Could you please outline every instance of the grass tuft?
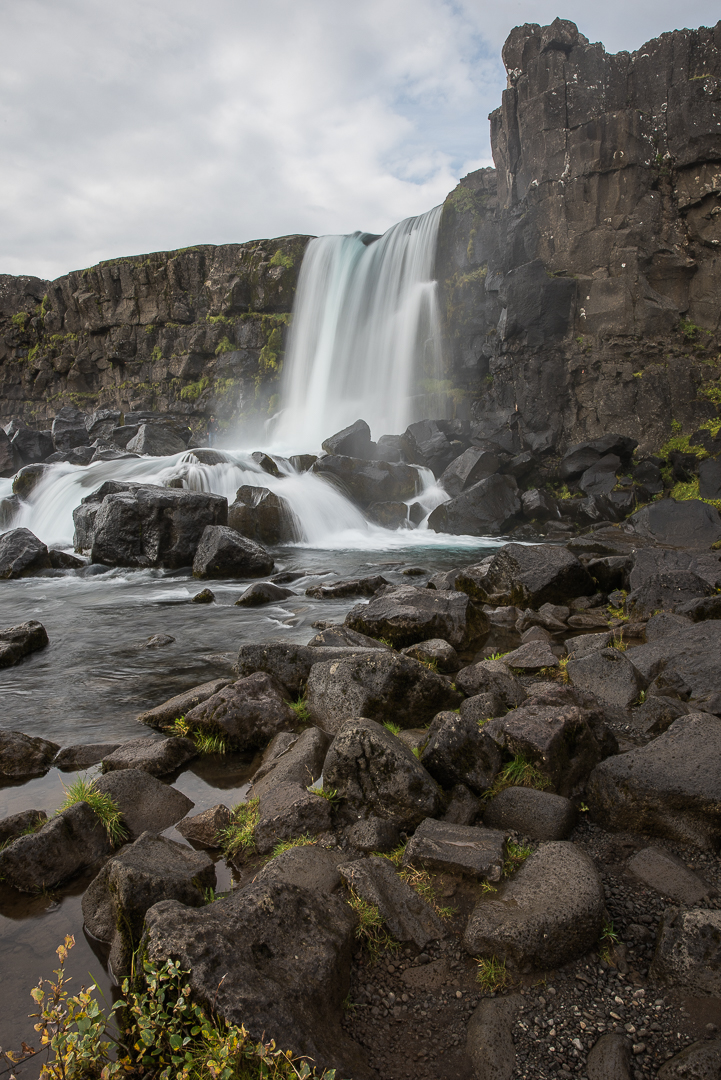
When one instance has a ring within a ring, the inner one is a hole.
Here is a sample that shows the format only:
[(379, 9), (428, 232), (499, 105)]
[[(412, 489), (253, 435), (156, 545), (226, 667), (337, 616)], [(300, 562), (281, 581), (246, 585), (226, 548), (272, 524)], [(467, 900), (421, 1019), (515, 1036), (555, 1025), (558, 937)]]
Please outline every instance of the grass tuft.
[(359, 918), (359, 923), (356, 929), (355, 935), (358, 941), (368, 949), (372, 962), (376, 963), (382, 952), (387, 951), (395, 952), (400, 948), (400, 944), (387, 933), (384, 921), (377, 906), (362, 899), (351, 887), (347, 902)]
[(238, 804), (233, 808), (231, 823), (219, 831), (216, 836), (225, 857), (230, 859), (251, 854), (255, 849), (255, 840), (254, 833), (258, 821), (259, 807), (259, 798), (254, 798), (245, 803)]
[(476, 977), (483, 993), (496, 993), (507, 988), (511, 982), (511, 976), (507, 970), (505, 960), (501, 961), (494, 957), (487, 959), (476, 958), (478, 969)]
[(313, 794), (325, 799), (332, 805), (339, 800), (338, 790), (333, 788), (323, 788), (325, 787), (318, 788), (308, 787), (307, 790)]
[(58, 812), (65, 810), (80, 802), (86, 802), (101, 822), (111, 843), (116, 847), (128, 839), (128, 832), (123, 824), (120, 808), (110, 795), (99, 792), (95, 780), (79, 777), (66, 789), (66, 797)]
[(274, 846), (271, 855), (271, 859), (276, 857), (288, 851), (299, 847), (316, 845), (318, 842), (317, 838), (307, 833), (299, 837), (281, 841)]
[(307, 702), (303, 696), (292, 702), (286, 702), (295, 713), (298, 720), (301, 724), (311, 724), (312, 720)]
[(504, 862), (503, 875), (508, 876), (520, 866), (532, 853), (532, 848), (527, 845), (519, 844), (512, 840), (508, 840), (506, 847), (506, 859)]
[(206, 728), (194, 727), (186, 721), (185, 717), (179, 717), (172, 724), (164, 728), (165, 732), (172, 736), (190, 738), (201, 755), (226, 754), (228, 749), (226, 737), (217, 732), (210, 732)]
[(508, 762), (497, 776), (491, 788), (484, 794), (484, 798), (492, 798), (503, 790), (510, 787), (530, 787), (539, 790), (546, 790), (552, 787), (551, 781), (530, 761), (521, 755), (518, 755)]
[(395, 736), (399, 736), (402, 729), (399, 725), (391, 721), (387, 721), (383, 723), (383, 727), (388, 731)]

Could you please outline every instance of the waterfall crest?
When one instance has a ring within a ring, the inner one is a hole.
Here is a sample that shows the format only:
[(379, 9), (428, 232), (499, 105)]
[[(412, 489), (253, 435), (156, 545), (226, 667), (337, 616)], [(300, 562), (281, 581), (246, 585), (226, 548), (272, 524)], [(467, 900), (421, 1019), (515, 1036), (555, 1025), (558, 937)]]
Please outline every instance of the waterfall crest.
[(369, 423), (374, 437), (401, 432), (425, 414), (424, 382), (441, 378), (441, 346), (435, 281), (431, 280), (442, 206), (398, 223), (379, 238), (358, 232), (349, 235), (318, 237), (308, 245), (301, 269), (281, 388), (281, 408), (272, 437), (273, 444), (296, 452), (317, 450), (324, 438), (361, 417)]

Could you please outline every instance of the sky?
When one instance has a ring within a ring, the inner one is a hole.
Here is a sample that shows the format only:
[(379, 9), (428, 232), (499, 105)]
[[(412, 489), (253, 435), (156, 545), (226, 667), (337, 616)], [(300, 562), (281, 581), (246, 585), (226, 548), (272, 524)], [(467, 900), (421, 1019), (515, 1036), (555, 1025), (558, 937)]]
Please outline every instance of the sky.
[(492, 164), (487, 114), (499, 105), (506, 78), (499, 52), (512, 27), (525, 22), (549, 23), (557, 16), (574, 20), (591, 41), (602, 41), (608, 51), (633, 50), (660, 33), (683, 26), (715, 25), (720, 13), (717, 1), (612, 0), (592, 5), (574, 0), (207, 0), (1, 0), (0, 9), (0, 272), (53, 278), (104, 259), (206, 243), (231, 243), (295, 233), (382, 232), (395, 222), (438, 205), (466, 172)]

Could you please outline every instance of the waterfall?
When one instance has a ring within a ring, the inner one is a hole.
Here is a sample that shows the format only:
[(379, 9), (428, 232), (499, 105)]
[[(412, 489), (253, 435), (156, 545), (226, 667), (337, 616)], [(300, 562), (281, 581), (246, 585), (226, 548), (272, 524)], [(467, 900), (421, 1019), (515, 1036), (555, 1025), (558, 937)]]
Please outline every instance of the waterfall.
[(442, 210), (440, 206), (425, 214), (399, 222), (379, 238), (358, 232), (343, 236), (324, 236), (310, 241), (302, 264), (284, 367), (280, 410), (273, 435), (273, 444), (296, 452), (318, 450), (323, 439), (361, 417), (369, 423), (374, 437), (403, 432), (408, 424), (427, 415), (423, 390), (433, 390), (428, 384), (441, 378), (441, 354), (436, 284), (432, 279), (438, 229)]

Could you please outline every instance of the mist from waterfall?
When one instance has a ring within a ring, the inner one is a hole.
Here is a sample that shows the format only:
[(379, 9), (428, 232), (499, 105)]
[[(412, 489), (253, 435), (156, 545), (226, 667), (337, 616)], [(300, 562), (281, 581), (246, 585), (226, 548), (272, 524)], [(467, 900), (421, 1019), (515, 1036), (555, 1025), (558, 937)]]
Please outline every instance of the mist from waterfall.
[(428, 395), (441, 375), (441, 347), (436, 284), (432, 277), (442, 206), (400, 222), (379, 237), (358, 232), (348, 235), (319, 237), (308, 244), (301, 269), (283, 373), (280, 412), (271, 431), (272, 444), (289, 452), (317, 451), (325, 438), (361, 417), (369, 423), (374, 438), (404, 431), (408, 424), (429, 414)]

